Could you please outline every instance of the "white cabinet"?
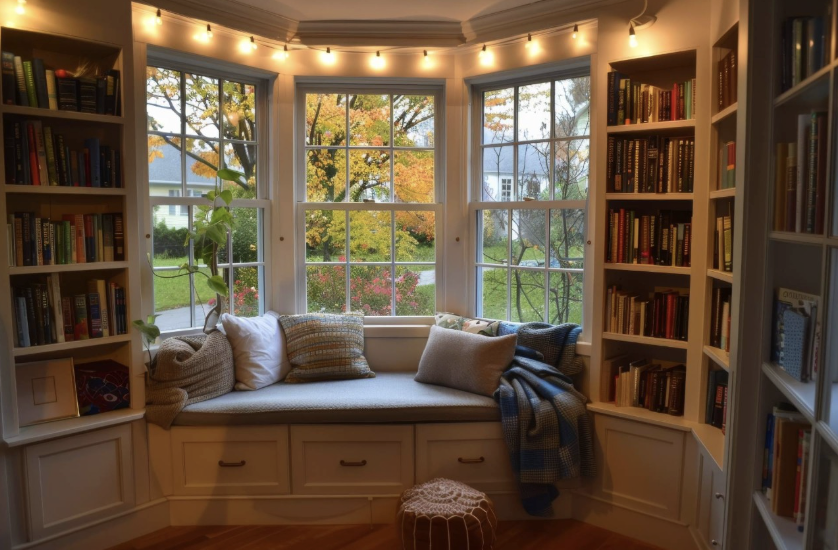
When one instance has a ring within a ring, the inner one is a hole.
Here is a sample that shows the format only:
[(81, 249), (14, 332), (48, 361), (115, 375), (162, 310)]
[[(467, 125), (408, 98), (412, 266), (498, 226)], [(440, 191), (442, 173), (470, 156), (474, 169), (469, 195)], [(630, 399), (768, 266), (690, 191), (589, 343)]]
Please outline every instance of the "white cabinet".
[(113, 427), (27, 446), (24, 451), (27, 485), (29, 530), (31, 540), (37, 540), (88, 523), (107, 518), (135, 507), (131, 425), (125, 424)]
[(699, 538), (706, 548), (714, 549), (722, 548), (724, 529), (725, 495), (725, 477), (712, 458), (702, 452), (698, 452), (698, 491), (695, 524), (695, 529)]

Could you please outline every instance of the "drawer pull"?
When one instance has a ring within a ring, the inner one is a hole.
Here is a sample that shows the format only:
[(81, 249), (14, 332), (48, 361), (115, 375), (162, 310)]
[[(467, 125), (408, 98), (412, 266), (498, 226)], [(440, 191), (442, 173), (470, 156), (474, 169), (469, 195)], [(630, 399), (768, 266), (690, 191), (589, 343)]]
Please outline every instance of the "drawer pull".
[(346, 467), (361, 467), (366, 465), (367, 461), (366, 460), (362, 460), (358, 462), (349, 462), (344, 460), (340, 460), (340, 465)]
[(464, 464), (477, 464), (485, 462), (485, 458), (481, 456), (482, 457), (476, 458), (464, 458), (460, 457), (458, 458), (458, 462)]
[(714, 495), (716, 499), (724, 500), (724, 496), (722, 493), (718, 493), (718, 492)]
[(715, 540), (711, 540), (711, 545), (715, 547), (719, 546), (719, 542), (714, 539)]
[(246, 461), (244, 460), (239, 461), (241, 462), (225, 462), (219, 459), (218, 464), (221, 467), (242, 467), (246, 465)]

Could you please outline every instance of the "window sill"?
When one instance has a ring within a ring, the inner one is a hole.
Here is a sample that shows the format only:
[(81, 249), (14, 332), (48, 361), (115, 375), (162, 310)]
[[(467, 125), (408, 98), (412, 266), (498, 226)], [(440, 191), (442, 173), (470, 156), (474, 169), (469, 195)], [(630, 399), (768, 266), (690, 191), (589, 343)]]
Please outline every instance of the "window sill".
[(585, 342), (577, 341), (576, 346), (576, 354), (581, 356), (590, 357), (592, 352), (592, 344), (589, 342)]

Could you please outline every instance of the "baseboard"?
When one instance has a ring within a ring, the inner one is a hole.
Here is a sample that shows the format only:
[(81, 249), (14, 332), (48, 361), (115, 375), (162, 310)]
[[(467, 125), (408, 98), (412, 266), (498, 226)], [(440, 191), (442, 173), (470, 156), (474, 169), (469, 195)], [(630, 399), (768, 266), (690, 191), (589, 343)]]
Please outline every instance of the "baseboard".
[(106, 549), (111, 547), (169, 526), (170, 522), (169, 502), (165, 499), (158, 499), (111, 518), (77, 527), (69, 531), (51, 536), (43, 539), (14, 546), (12, 550), (89, 550)]

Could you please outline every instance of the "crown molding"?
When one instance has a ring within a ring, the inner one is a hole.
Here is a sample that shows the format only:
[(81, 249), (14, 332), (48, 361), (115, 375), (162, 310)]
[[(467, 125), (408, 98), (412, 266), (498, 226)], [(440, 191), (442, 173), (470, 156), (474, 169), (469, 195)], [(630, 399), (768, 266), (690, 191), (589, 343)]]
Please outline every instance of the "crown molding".
[(462, 23), (462, 30), (467, 42), (484, 42), (575, 23), (581, 23), (585, 20), (594, 20), (593, 9), (625, 2), (627, 0), (579, 0), (569, 7), (567, 0), (542, 0), (521, 6), (473, 18)]
[(296, 33), (299, 22), (271, 11), (265, 10), (233, 0), (155, 0), (153, 5), (147, 0), (140, 0), (140, 3), (175, 13), (183, 16), (218, 25), (281, 42), (288, 42)]
[(334, 21), (300, 21), (295, 38), (302, 44), (310, 46), (387, 46), (410, 47), (455, 47), (465, 43), (461, 23), (440, 21), (390, 21), (368, 20), (338, 20)]

